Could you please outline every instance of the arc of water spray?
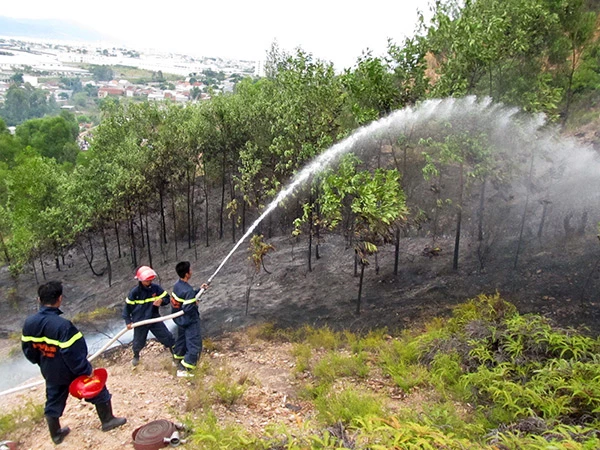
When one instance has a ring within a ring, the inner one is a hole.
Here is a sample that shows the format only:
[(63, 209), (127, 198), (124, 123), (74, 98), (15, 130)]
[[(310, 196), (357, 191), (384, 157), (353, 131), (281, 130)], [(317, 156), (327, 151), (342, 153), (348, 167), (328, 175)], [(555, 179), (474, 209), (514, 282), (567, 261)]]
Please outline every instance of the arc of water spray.
[[(274, 210), (278, 205), (282, 201), (300, 185), (304, 182), (312, 175), (329, 166), (329, 164), (342, 154), (353, 148), (354, 144), (363, 138), (369, 136), (373, 131), (384, 128), (397, 121), (399, 116), (408, 116), (412, 109), (405, 108), (357, 130), (353, 134), (331, 147), (326, 151), (318, 156), (307, 166), (298, 173), (287, 187), (279, 192), (276, 198), (272, 201), (238, 241), (209, 278), (206, 284), (210, 284), (214, 278), (241, 244), (248, 238), (264, 218)], [(441, 100), (432, 100), (427, 103), (434, 108), (425, 108), (425, 114), (431, 114), (436, 106), (440, 104)], [(195, 298), (200, 298), (205, 289), (201, 289)]]

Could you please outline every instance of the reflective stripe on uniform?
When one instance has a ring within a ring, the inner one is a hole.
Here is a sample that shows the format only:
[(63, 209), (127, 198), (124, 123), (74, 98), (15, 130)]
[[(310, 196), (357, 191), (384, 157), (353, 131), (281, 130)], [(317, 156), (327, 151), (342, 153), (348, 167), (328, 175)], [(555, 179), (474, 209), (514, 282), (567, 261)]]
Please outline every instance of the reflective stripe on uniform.
[(188, 364), (190, 363), (185, 362), (185, 360), (181, 360), (180, 362), (186, 369), (191, 370), (196, 369), (196, 365)]
[(153, 297), (144, 299), (136, 300), (132, 300), (128, 298), (126, 298), (126, 303), (131, 305), (138, 304), (143, 304), (156, 301), (157, 299), (161, 299), (167, 295), (167, 291), (163, 291), (163, 293), (157, 297)]
[(173, 293), (172, 295), (174, 299), (180, 303), (185, 304), (189, 304), (194, 303), (196, 302), (196, 298), (188, 299), (183, 299), (179, 297), (175, 294)]
[(54, 345), (60, 348), (67, 348), (73, 345), (78, 339), (83, 338), (82, 332), (77, 332), (72, 338), (65, 342), (62, 342), (45, 337), (22, 336), (21, 340), (24, 342), (43, 342), (50, 345)]

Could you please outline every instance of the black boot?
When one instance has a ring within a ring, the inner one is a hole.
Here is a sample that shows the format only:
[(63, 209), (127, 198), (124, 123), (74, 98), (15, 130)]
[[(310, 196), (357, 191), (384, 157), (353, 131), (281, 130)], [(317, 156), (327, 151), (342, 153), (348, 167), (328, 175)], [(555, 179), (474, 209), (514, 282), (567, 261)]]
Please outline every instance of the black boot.
[(102, 424), (102, 431), (109, 431), (122, 425), (126, 423), (126, 418), (118, 418), (113, 415), (111, 402), (110, 400), (106, 403), (95, 404), (97, 412)]
[(53, 442), (58, 445), (58, 444), (62, 443), (63, 439), (69, 434), (71, 428), (67, 427), (61, 428), (59, 418), (46, 415), (45, 417), (47, 422), (50, 434)]

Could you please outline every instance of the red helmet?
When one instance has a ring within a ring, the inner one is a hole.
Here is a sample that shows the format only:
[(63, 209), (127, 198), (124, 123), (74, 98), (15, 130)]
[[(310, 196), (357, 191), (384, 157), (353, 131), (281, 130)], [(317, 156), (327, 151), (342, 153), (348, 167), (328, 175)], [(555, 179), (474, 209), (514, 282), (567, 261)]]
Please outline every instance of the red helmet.
[(153, 269), (148, 266), (140, 266), (136, 272), (135, 278), (139, 280), (140, 281), (149, 281), (155, 279), (157, 276), (156, 272)]
[(103, 368), (96, 368), (91, 376), (83, 375), (78, 377), (70, 384), (69, 389), (70, 394), (79, 399), (89, 399), (95, 397), (101, 392), (106, 383), (107, 377), (107, 371)]

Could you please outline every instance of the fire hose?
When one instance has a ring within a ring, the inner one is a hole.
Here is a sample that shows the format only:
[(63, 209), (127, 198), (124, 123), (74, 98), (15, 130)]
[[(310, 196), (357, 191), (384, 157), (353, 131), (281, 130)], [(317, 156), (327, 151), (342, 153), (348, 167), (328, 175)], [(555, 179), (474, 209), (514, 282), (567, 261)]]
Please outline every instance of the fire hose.
[[(184, 314), (184, 310), (168, 315), (159, 317), (131, 323), (131, 329), (138, 327), (164, 321), (178, 317)], [(91, 362), (99, 356), (124, 334), (130, 329), (126, 327), (118, 333), (97, 351), (87, 358)], [(26, 385), (20, 386), (0, 392), (0, 397), (6, 395), (35, 387), (45, 383), (45, 380), (40, 380)], [(199, 300), (206, 289), (205, 288), (201, 288), (195, 298)], [(209, 280), (208, 285), (210, 282), (210, 278)]]

